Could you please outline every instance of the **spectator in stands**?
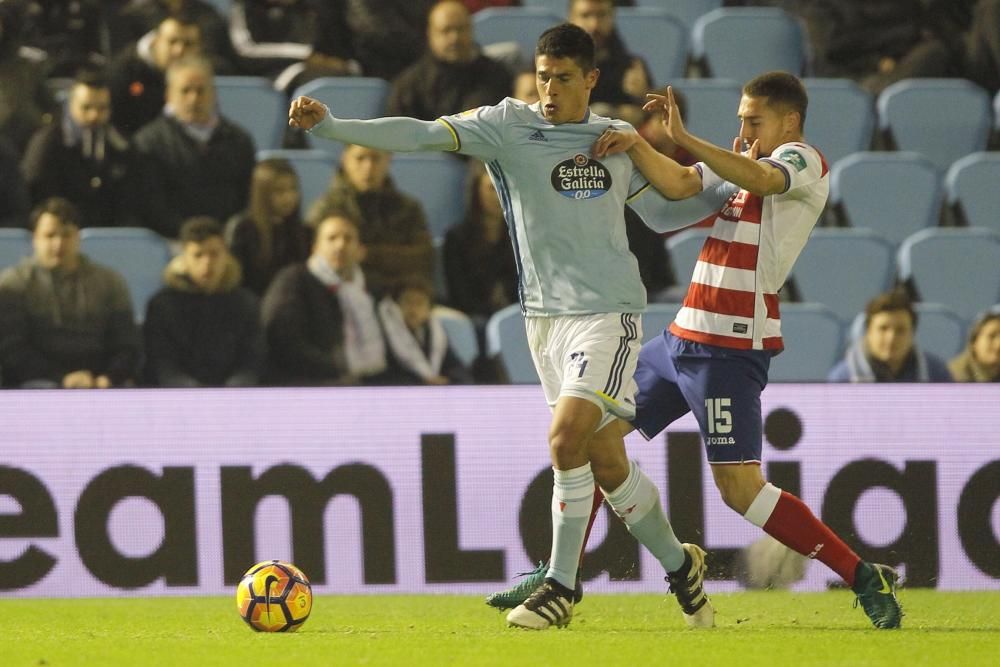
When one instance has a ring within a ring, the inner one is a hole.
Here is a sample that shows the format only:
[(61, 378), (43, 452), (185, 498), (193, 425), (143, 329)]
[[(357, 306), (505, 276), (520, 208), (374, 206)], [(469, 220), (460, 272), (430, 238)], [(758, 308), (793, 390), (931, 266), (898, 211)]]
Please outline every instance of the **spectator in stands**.
[(185, 57), (202, 53), (202, 34), (198, 24), (189, 13), (177, 13), (162, 19), (154, 30), (146, 34), (134, 45), (121, 52), (111, 66), (112, 117), (117, 128), (126, 136), (131, 136), (141, 128), (161, 115), (164, 103), (166, 88), (165, 73), (170, 64)]
[(378, 0), (349, 0), (347, 4), (346, 21), (351, 33), (355, 57), (361, 64), (364, 75), (392, 80), (404, 69), (420, 58), (426, 48), (422, 27), (426, 25), (427, 15), (437, 0), (412, 0), (400, 1)]
[(98, 66), (106, 65), (110, 49), (107, 38), (104, 9), (100, 0), (75, 0), (71, 2), (49, 0), (32, 2), (26, 29), (25, 44), (45, 53), (47, 74), (51, 77), (72, 77), (81, 66), (87, 64)]
[(327, 0), (320, 2), (309, 0), (234, 0), (229, 17), (229, 32), (234, 48), (240, 59), (241, 70), (247, 74), (265, 76), (274, 79), (276, 88), (291, 93), (294, 88), (311, 79), (326, 76), (358, 75), (361, 71), (360, 64), (353, 59), (350, 32), (346, 23), (346, 0)]
[(920, 351), (915, 342), (917, 315), (905, 290), (895, 290), (878, 296), (867, 304), (865, 311), (864, 333), (847, 351), (846, 358), (835, 366), (828, 375), (828, 381), (835, 382), (951, 382), (951, 377), (945, 363), (934, 355)]
[(510, 93), (512, 86), (511, 74), (507, 67), (482, 54), (474, 42), (472, 22), (468, 10), (457, 0), (443, 0), (433, 7), (427, 21), (427, 51), (420, 59), (401, 73), (393, 82), (386, 108), (386, 116), (406, 116), (424, 120), (430, 120), (480, 106), (496, 104)]
[(316, 222), (327, 217), (327, 208), (346, 209), (353, 219), (358, 220), (361, 238), (366, 250), (363, 266), (369, 290), (378, 297), (393, 288), (396, 281), (402, 276), (419, 275), (431, 280), (434, 263), (434, 252), (431, 237), (420, 202), (398, 190), (389, 176), (391, 153), (349, 144), (342, 154), (341, 166), (325, 196), (314, 204), (307, 220), (315, 227)]
[(401, 281), (391, 295), (387, 295), (378, 303), (378, 313), (387, 345), (390, 364), (393, 368), (395, 381), (401, 384), (424, 384), (428, 385), (467, 384), (472, 383), (472, 375), (453, 351), (443, 324), (432, 315), (433, 301), (433, 285), (421, 277), (407, 277)]
[(164, 286), (149, 302), (143, 328), (146, 343), (147, 375), (150, 382), (163, 387), (250, 386), (258, 384), (264, 363), (264, 343), (259, 321), (260, 313), (258, 298), (240, 285), (241, 274), (239, 265), (226, 248), (221, 224), (212, 218), (201, 216), (186, 220), (180, 231), (181, 252), (164, 270)]
[(81, 211), (82, 226), (140, 226), (138, 163), (130, 143), (111, 125), (111, 95), (108, 81), (99, 71), (86, 69), (79, 72), (69, 90), (68, 99), (60, 122), (41, 127), (32, 137), (21, 164), (34, 204), (54, 196), (66, 197)]
[(239, 262), (243, 272), (243, 285), (257, 294), (262, 296), (277, 271), (288, 265), (305, 260), (309, 253), (309, 230), (303, 223), (300, 213), (301, 196), (297, 174), (291, 164), (286, 159), (272, 158), (258, 162), (253, 171), (248, 208), (228, 221), (225, 232), (229, 250)]
[(35, 130), (55, 117), (58, 107), (46, 84), (44, 64), (44, 54), (36, 49), (23, 48), (24, 28), (28, 3), (23, 0), (4, 0), (0, 5), (0, 139), (10, 143), (18, 156), (22, 156), (28, 141)]
[(638, 125), (642, 117), (641, 108), (645, 101), (644, 95), (652, 88), (650, 72), (641, 58), (629, 53), (615, 26), (615, 3), (611, 0), (570, 0), (567, 20), (588, 32), (594, 40), (596, 51), (596, 65), (601, 74), (591, 95), (591, 105), (597, 113), (629, 121), (634, 125)]
[(948, 367), (954, 380), (960, 382), (1000, 382), (1000, 304), (980, 314), (971, 328), (968, 342), (963, 352), (950, 361)]
[(255, 162), (254, 141), (247, 132), (218, 113), (212, 67), (204, 57), (192, 56), (172, 63), (167, 70), (166, 104), (160, 117), (147, 125), (135, 135), (135, 146), (144, 163), (144, 172), (148, 181), (143, 191), (148, 203), (147, 224), (167, 238), (176, 238), (183, 220), (199, 215), (206, 215), (217, 220), (226, 220), (247, 207), (251, 177)]
[[(636, 128), (638, 132), (653, 148), (684, 166), (693, 166), (696, 161), (688, 152), (674, 143), (666, 133), (661, 122), (661, 115), (653, 112), (644, 112), (642, 122)], [(688, 117), (686, 99), (680, 91), (674, 88), (673, 95), (679, 110), (684, 118)], [(666, 95), (666, 88), (654, 91), (662, 95)]]
[(230, 39), (228, 23), (217, 8), (218, 4), (204, 0), (131, 0), (118, 12), (109, 12), (109, 34), (113, 53), (117, 53), (137, 40), (148, 39), (147, 34), (155, 30), (168, 16), (181, 17), (197, 25), (203, 52), (211, 59), (216, 71), (222, 73), (233, 73), (237, 59)]
[(481, 330), (491, 314), (518, 300), (518, 280), (516, 264), (508, 231), (497, 192), (483, 164), (473, 160), (470, 164), (466, 192), (466, 209), (463, 222), (446, 232), (444, 250), (444, 270), (450, 304), (470, 316)]
[(539, 101), (540, 97), (538, 91), (534, 66), (520, 71), (515, 75), (510, 96), (529, 104), (533, 104)]
[(357, 222), (348, 211), (330, 208), (316, 226), (312, 253), (306, 263), (289, 266), (278, 273), (264, 297), (262, 315), (268, 348), (269, 382), (288, 385), (346, 385), (375, 382), (386, 377), (387, 365), (385, 343), (375, 310), (375, 301), (366, 288), (365, 275), (361, 267), (365, 252)]
[(30, 198), (28, 188), (19, 167), (19, 160), (17, 152), (4, 138), (0, 136), (0, 227), (27, 227), (30, 208)]
[(1000, 0), (970, 0), (974, 5), (968, 31), (964, 34), (963, 75), (990, 91), (994, 95), (1000, 92)]
[(79, 212), (66, 199), (52, 198), (32, 210), (30, 221), (33, 237), (34, 255), (0, 274), (0, 360), (5, 386), (33, 388), (104, 388), (134, 383), (140, 356), (139, 334), (135, 324), (129, 292), (124, 279), (113, 270), (93, 263), (79, 251)]

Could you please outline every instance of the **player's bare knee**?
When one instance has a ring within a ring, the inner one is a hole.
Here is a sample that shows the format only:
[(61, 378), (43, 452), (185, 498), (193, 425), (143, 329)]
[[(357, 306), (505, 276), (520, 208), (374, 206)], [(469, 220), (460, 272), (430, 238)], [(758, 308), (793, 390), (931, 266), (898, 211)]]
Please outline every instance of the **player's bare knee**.
[(586, 463), (586, 440), (588, 435), (568, 424), (564, 426), (554, 426), (549, 435), (549, 441), (550, 451), (554, 462), (568, 465), (573, 464), (582, 459)]

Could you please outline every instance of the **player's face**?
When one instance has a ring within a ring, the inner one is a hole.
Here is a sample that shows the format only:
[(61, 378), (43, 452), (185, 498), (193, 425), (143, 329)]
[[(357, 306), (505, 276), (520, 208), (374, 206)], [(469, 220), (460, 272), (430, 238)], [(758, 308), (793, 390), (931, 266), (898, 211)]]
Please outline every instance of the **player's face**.
[(169, 18), (161, 23), (151, 45), (153, 60), (160, 69), (165, 71), (170, 64), (187, 55), (195, 54), (201, 52), (201, 38), (200, 29), (195, 25), (185, 25)]
[(35, 259), (40, 266), (49, 269), (60, 267), (64, 269), (73, 269), (78, 262), (79, 254), (79, 229), (74, 225), (66, 224), (59, 218), (49, 213), (44, 213), (39, 218), (33, 236), (33, 246)]
[(99, 128), (108, 124), (110, 117), (110, 91), (106, 88), (95, 88), (77, 83), (71, 90), (69, 101), (69, 113), (74, 122), (81, 127), (88, 128)]
[(877, 313), (871, 317), (865, 336), (867, 350), (871, 357), (892, 367), (899, 367), (913, 348), (914, 326), (909, 312), (905, 310), (896, 310)]
[(587, 111), (591, 92), (596, 84), (599, 72), (595, 69), (585, 73), (572, 58), (557, 58), (545, 55), (536, 56), (536, 83), (541, 103), (541, 111), (546, 120), (554, 124), (582, 121)]
[(178, 120), (185, 123), (195, 123), (204, 124), (210, 120), (214, 112), (216, 99), (214, 85), (210, 74), (202, 68), (194, 66), (184, 66), (180, 69), (173, 69), (168, 79), (166, 96), (168, 104), (173, 108)]
[(364, 259), (364, 247), (361, 243), (357, 228), (351, 222), (340, 217), (330, 217), (323, 220), (317, 229), (313, 249), (313, 253), (323, 258), (331, 268), (335, 270), (343, 278), (349, 280), (353, 278), (355, 268)]
[(991, 319), (984, 324), (973, 342), (972, 351), (974, 358), (981, 364), (987, 367), (995, 369), (1000, 368), (1000, 319)]
[(389, 153), (352, 144), (345, 149), (342, 159), (342, 166), (349, 183), (360, 192), (376, 191), (382, 188), (387, 178), (391, 159)]
[(604, 44), (610, 37), (614, 29), (614, 8), (612, 0), (575, 0), (571, 5), (569, 12), (568, 21), (586, 31), (592, 38), (598, 47)]
[(397, 300), (405, 324), (412, 331), (419, 329), (429, 320), (432, 305), (430, 297), (423, 290), (410, 288), (402, 291)]
[(212, 236), (200, 242), (189, 242), (184, 244), (182, 251), (188, 276), (192, 283), (204, 292), (211, 293), (217, 289), (223, 276), (228, 255), (228, 251), (223, 238), (219, 236)]
[(738, 113), (741, 122), (739, 135), (746, 143), (748, 147), (755, 140), (759, 140), (759, 157), (768, 156), (781, 144), (801, 138), (798, 130), (799, 114), (779, 107), (769, 105), (767, 97), (751, 97), (743, 94), (740, 103)]
[(428, 22), (428, 47), (437, 59), (447, 63), (458, 63), (472, 60), (474, 53), (472, 23), (468, 12), (464, 6), (458, 2), (446, 2), (436, 6), (431, 12)]
[(272, 215), (278, 220), (282, 220), (293, 214), (299, 205), (301, 196), (297, 181), (295, 176), (282, 174), (274, 177), (270, 185), (269, 198), (269, 203)]

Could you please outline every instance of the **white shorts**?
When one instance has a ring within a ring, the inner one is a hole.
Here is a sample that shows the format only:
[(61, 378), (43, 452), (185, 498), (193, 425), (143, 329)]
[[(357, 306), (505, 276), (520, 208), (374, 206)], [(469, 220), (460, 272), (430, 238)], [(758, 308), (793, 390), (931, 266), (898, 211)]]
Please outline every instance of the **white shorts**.
[(549, 407), (554, 408), (560, 396), (573, 396), (587, 400), (600, 407), (603, 413), (601, 428), (617, 416), (630, 421), (635, 415), (635, 396), (637, 388), (633, 377), (642, 340), (641, 316), (637, 313), (605, 313), (589, 315), (525, 318), (529, 346)]

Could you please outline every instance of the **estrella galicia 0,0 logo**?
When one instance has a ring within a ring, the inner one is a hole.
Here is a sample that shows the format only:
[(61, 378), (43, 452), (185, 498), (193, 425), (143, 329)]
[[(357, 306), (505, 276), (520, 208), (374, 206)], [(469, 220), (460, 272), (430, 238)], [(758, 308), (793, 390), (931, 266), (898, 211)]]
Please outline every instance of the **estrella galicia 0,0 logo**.
[(572, 159), (563, 161), (557, 164), (551, 173), (551, 182), (554, 189), (563, 196), (572, 199), (583, 200), (596, 198), (604, 195), (610, 190), (612, 183), (611, 175), (608, 169), (601, 163), (582, 154), (577, 154)]

